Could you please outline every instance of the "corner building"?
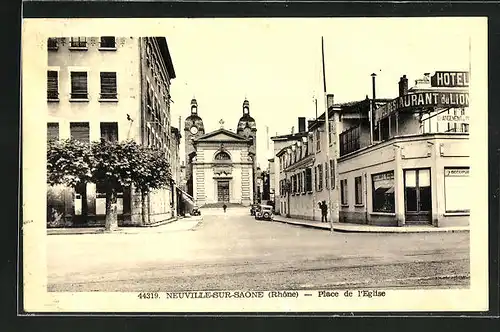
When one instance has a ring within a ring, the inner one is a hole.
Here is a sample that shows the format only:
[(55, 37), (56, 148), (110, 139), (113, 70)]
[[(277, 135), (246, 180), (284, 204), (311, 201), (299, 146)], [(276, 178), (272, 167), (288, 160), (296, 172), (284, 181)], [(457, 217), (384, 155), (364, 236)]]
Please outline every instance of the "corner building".
[[(173, 168), (173, 179), (168, 189), (151, 192), (148, 198), (149, 210), (148, 223), (154, 223), (176, 216), (175, 189), (178, 185), (176, 178), (179, 132), (171, 126), (170, 105), (170, 83), (176, 77), (166, 38), (162, 37), (108, 37), (49, 38), (47, 42), (48, 54), (47, 83), (47, 105), (48, 109), (47, 140), (55, 140), (71, 138), (87, 142), (103, 139), (114, 141), (132, 139), (141, 144), (162, 149)], [(59, 186), (48, 188), (47, 213), (49, 226), (87, 226), (104, 224), (105, 210), (105, 195), (102, 189), (91, 183), (79, 185), (75, 190)], [(133, 187), (118, 188), (118, 225), (142, 225), (141, 197)]]

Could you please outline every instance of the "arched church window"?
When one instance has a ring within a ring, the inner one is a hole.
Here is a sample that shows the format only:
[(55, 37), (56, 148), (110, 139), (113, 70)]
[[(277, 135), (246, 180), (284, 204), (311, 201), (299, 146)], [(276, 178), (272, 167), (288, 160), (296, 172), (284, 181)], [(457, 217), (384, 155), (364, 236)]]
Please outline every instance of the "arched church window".
[(228, 153), (221, 151), (223, 152), (219, 152), (215, 157), (215, 160), (230, 160), (230, 157)]

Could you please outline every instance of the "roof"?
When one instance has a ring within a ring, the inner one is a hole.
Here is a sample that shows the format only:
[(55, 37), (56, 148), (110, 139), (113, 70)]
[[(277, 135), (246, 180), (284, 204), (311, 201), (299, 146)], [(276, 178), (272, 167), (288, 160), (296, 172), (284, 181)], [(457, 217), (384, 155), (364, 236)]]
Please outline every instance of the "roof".
[(176, 76), (173, 64), (169, 50), (166, 38), (164, 37), (155, 37), (156, 40), (165, 63), (169, 77), (172, 79), (176, 78)]
[(304, 132), (300, 132), (292, 134), (280, 135), (272, 137), (271, 136), (271, 140), (276, 141), (296, 140), (297, 140), (308, 135), (308, 132), (306, 131)]
[(199, 137), (195, 139), (195, 142), (202, 142), (207, 141), (211, 142), (215, 141), (222, 142), (250, 142), (250, 140), (245, 137), (239, 135), (223, 128), (220, 128), (220, 129), (210, 132)]

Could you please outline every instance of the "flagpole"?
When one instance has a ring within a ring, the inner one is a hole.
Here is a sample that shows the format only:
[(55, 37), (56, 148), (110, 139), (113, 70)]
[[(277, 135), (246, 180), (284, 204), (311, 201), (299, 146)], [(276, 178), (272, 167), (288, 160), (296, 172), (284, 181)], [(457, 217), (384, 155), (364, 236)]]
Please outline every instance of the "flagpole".
[[(327, 161), (326, 165), (329, 166), (330, 160), (329, 129), (329, 125), (330, 121), (329, 121), (327, 93), (326, 82), (325, 64), (324, 53), (324, 46), (323, 35), (321, 40), (322, 52), (322, 59), (323, 87), (325, 108), (325, 112), (326, 144), (326, 153)], [(325, 187), (327, 188), (328, 196), (328, 212), (327, 219), (329, 215), (330, 223), (330, 231), (333, 232), (332, 204), (331, 197), (331, 190), (330, 186), (327, 187), (325, 182)], [(325, 178), (328, 171), (330, 170), (326, 166), (325, 171)]]

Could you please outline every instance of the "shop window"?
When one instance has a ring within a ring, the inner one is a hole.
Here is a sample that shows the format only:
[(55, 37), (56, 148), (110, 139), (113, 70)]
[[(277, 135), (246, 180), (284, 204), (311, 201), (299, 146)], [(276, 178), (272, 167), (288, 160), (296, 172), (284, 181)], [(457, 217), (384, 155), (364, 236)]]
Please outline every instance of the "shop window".
[(344, 205), (348, 205), (347, 195), (348, 195), (347, 179), (342, 179), (341, 181), (340, 179), (341, 193), (341, 204)]
[(394, 180), (394, 171), (372, 175), (373, 201), (373, 211), (375, 212), (394, 213), (395, 211)]
[(470, 196), (465, 193), (471, 192), (469, 175), (470, 169), (467, 167), (457, 167), (455, 168), (444, 168), (445, 182), (445, 211), (449, 213), (468, 213), (470, 210)]
[(340, 134), (340, 155), (342, 156), (344, 155), (360, 149), (360, 128), (358, 125), (347, 130)]
[(363, 198), (362, 181), (362, 177), (360, 176), (356, 177), (355, 178), (355, 204), (358, 205), (362, 205), (363, 203)]

